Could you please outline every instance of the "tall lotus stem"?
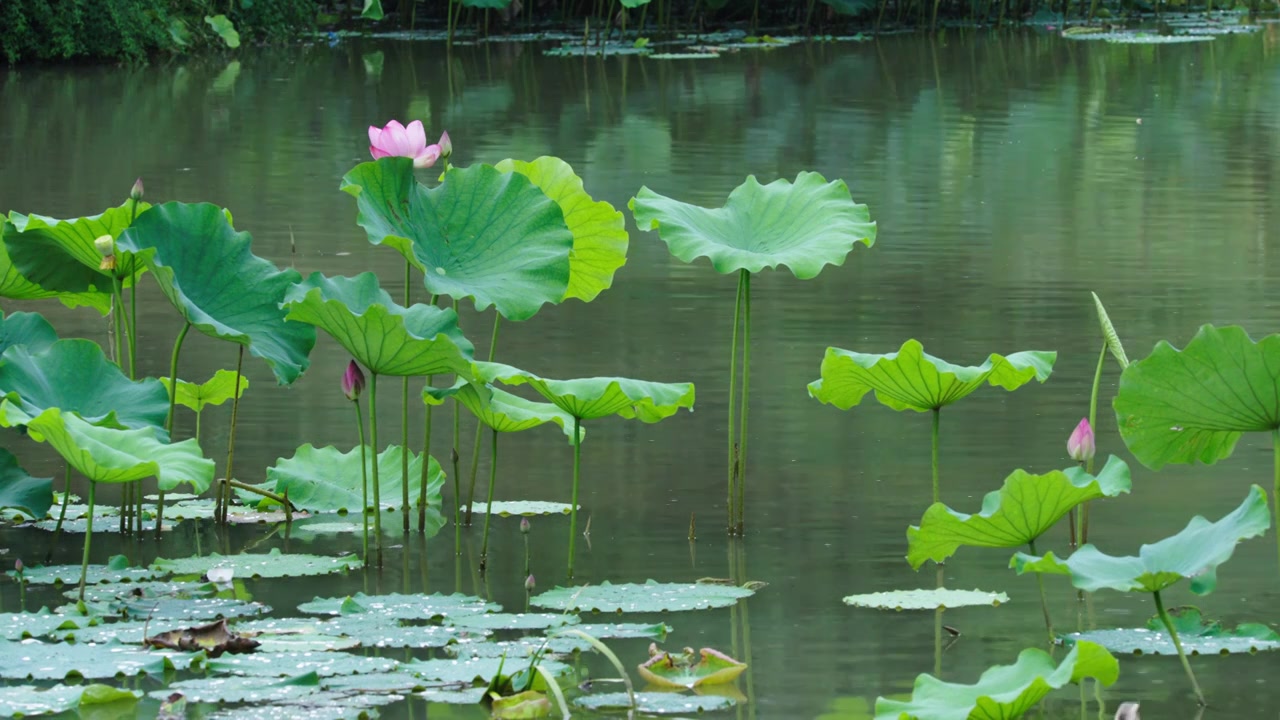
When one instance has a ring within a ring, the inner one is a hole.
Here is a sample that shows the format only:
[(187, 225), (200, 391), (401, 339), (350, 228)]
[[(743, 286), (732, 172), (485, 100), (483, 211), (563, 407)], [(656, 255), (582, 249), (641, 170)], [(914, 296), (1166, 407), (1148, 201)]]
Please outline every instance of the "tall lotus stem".
[[(476, 429), (473, 440), (473, 452), (471, 460), (470, 475), (467, 508), (465, 518), (465, 524), (471, 526), (474, 507), (475, 488), (477, 479), (482, 425), (478, 423)], [(488, 362), (494, 361), (500, 325), (501, 315), (495, 311), (495, 319), (488, 354)]]
[(741, 405), (740, 409), (738, 457), (737, 498), (736, 506), (738, 514), (735, 533), (740, 536), (745, 535), (745, 481), (748, 433), (748, 408), (750, 373), (750, 332), (751, 320), (750, 273), (743, 269), (743, 352)]
[[(406, 534), (410, 529), (409, 468), (409, 377), (405, 375), (402, 379), (402, 405), (401, 409), (402, 451), (402, 529)], [(404, 275), (404, 307), (409, 308), (411, 300), (411, 265), (406, 259)], [(416, 2), (412, 3), (416, 12)]]
[(738, 337), (746, 272), (740, 272), (735, 302), (731, 347), (731, 355), (729, 373), (728, 408), (728, 497), (727, 501), (728, 521), (728, 532), (731, 536), (735, 534), (737, 513), (736, 502), (736, 490), (739, 456), (737, 450), (737, 438), (735, 434), (735, 412), (736, 366), (738, 351)]
[(580, 418), (575, 415), (573, 429), (573, 446), (574, 450), (572, 494), (571, 501), (571, 522), (569, 536), (568, 579), (573, 579), (573, 572), (575, 556), (575, 549), (578, 503), (579, 484), (580, 478)]
[[(430, 443), (432, 430), (433, 406), (427, 405), (425, 413), (424, 428), (423, 457), (418, 506), (418, 533), (425, 533), (425, 527), (427, 504), (427, 492), (429, 475), (430, 455)], [(427, 376), (425, 385), (429, 387), (433, 384), (433, 376)]]
[(1155, 591), (1154, 595), (1157, 612), (1165, 628), (1172, 640), (1182, 665), (1191, 683), (1200, 706), (1208, 706), (1205, 698), (1185, 654), (1178, 634), (1165, 608), (1159, 591)]
[[(1042, 575), (1041, 573), (1036, 573), (1036, 577), (1041, 603), (1043, 616), (1049, 637), (1050, 646), (1054, 645), (1055, 640), (1053, 628)], [(1030, 554), (1034, 556), (1038, 555), (1036, 549), (1034, 540), (1029, 543), (1029, 548)]]
[(498, 431), (493, 428), (491, 440), (491, 462), (484, 531), (483, 536), (480, 567), (482, 571), (487, 567), (487, 552), (490, 524), (492, 514), (492, 505), (494, 501), (494, 492), (496, 481), (496, 471), (498, 452)]
[[(190, 322), (184, 322), (184, 326), (176, 338), (171, 355), (171, 361), (169, 370), (170, 402), (165, 426), (172, 442), (176, 406), (177, 378), (177, 368), (181, 348), (187, 334), (191, 328)], [(164, 488), (158, 488), (158, 496), (156, 508), (156, 536), (159, 540), (162, 527), (164, 499)], [(221, 493), (216, 493), (219, 499), (215, 509), (215, 518), (220, 505)]]
[(90, 479), (88, 495), (88, 511), (86, 519), (86, 532), (83, 549), (81, 574), (78, 592), (78, 599), (83, 603), (87, 577), (87, 569), (89, 562), (91, 541), (93, 533), (93, 523), (96, 489), (96, 483)]
[(369, 486), (368, 479), (368, 460), (367, 456), (363, 416), (357, 399), (353, 399), (353, 405), (356, 411), (358, 430), (358, 437), (360, 445), (362, 477), (362, 494), (363, 556), (366, 566), (368, 562), (368, 547), (369, 535), (368, 514), (369, 510), (368, 495)]
[[(454, 483), (455, 505), (454, 521), (455, 529), (455, 556), (460, 557), (462, 553), (461, 544), (461, 506), (462, 500), (459, 467), (460, 456), (458, 451), (460, 432), (460, 406), (455, 397), (452, 407), (452, 439), (451, 463)], [(456, 298), (453, 302), (453, 308), (456, 315), (458, 308), (458, 303)]]
[(529, 534), (531, 529), (531, 525), (527, 517), (521, 519), (520, 526), (520, 531), (524, 548), (524, 575), (531, 578), (531, 557), (529, 541)]
[(234, 479), (233, 467), (238, 409), (240, 397), (240, 383), (242, 376), (242, 368), (245, 345), (239, 345), (238, 357), (232, 405), (230, 434), (228, 440), (228, 452), (225, 470), (225, 482), (222, 490), (223, 496), (221, 521), (224, 525), (228, 522), (229, 506), (231, 499), (231, 483)]
[(54, 532), (56, 538), (61, 532), (71, 493), (71, 467), (69, 463), (64, 463), (65, 469), (64, 494), (57, 521)]
[[(1090, 428), (1096, 428), (1097, 403), (1102, 372), (1106, 355), (1108, 351), (1108, 345), (1105, 339), (1099, 355), (1091, 392), (1090, 407), (1088, 420)], [(1080, 511), (1080, 527), (1078, 535), (1080, 545), (1088, 542), (1089, 501), (1084, 501)], [(1085, 470), (1088, 474), (1093, 475), (1094, 461), (1091, 456), (1087, 462)]]
[(940, 502), (939, 451), (940, 408), (933, 408), (932, 413), (931, 454), (932, 486), (932, 496), (934, 504)]
[(371, 461), (372, 473), (372, 484), (374, 499), (374, 523), (376, 558), (376, 567), (381, 568), (383, 564), (381, 517), (382, 508), (380, 500), (380, 485), (378, 459), (379, 451), (379, 442), (377, 418), (377, 372), (371, 372), (370, 381), (370, 398), (369, 409), (372, 455)]

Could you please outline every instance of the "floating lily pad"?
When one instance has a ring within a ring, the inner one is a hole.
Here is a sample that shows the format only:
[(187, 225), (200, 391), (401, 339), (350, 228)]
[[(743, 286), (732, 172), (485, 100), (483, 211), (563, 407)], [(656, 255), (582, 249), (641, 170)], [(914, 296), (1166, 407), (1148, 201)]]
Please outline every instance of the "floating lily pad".
[[(136, 582), (86, 587), (84, 598), (88, 603), (106, 603), (119, 600), (140, 600), (145, 599), (210, 597), (218, 593), (218, 587), (212, 583), (160, 581), (142, 581)], [(78, 590), (67, 590), (62, 595), (73, 600), (80, 598)]]
[(376, 706), (399, 700), (398, 696), (380, 695), (359, 695), (321, 690), (317, 692), (275, 703), (246, 704), (220, 710), (204, 716), (203, 720), (365, 720), (377, 716)]
[(298, 611), (305, 613), (328, 615), (353, 615), (367, 613), (381, 615), (388, 618), (411, 620), (425, 620), (437, 618), (449, 618), (480, 613), (502, 611), (502, 606), (475, 597), (456, 593), (452, 595), (407, 595), (401, 594), (369, 595), (357, 592), (354, 596), (335, 598), (320, 598), (298, 605)]
[(1007, 594), (972, 590), (958, 590), (939, 588), (890, 591), (848, 596), (843, 599), (846, 604), (857, 607), (898, 610), (930, 610), (940, 608), (954, 608), (970, 606), (998, 606), (1009, 601)]
[(176, 692), (182, 693), (189, 702), (204, 703), (255, 703), (268, 702), (277, 703), (283, 699), (300, 697), (318, 692), (321, 688), (319, 678), (313, 671), (278, 682), (265, 684), (260, 677), (208, 677), (183, 680), (172, 683), (164, 689), (152, 691), (150, 695), (161, 700)]
[(428, 648), (443, 647), (466, 637), (482, 637), (488, 634), (486, 630), (476, 629), (470, 630), (433, 625), (407, 625), (386, 616), (365, 614), (340, 616), (324, 622), (324, 632), (349, 637), (359, 641), (364, 647), (409, 648)]
[[(736, 704), (732, 698), (713, 695), (690, 695), (666, 692), (636, 692), (635, 697), (637, 708), (641, 713), (653, 715), (675, 715), (716, 711), (732, 707)], [(573, 704), (583, 708), (595, 710), (625, 710), (631, 707), (631, 697), (625, 692), (582, 695), (574, 699)]]
[(636, 669), (641, 677), (655, 687), (689, 689), (696, 687), (730, 683), (747, 669), (747, 665), (711, 648), (703, 648), (695, 655), (690, 651), (676, 655), (651, 648), (651, 658)]
[(875, 720), (954, 720), (958, 718), (1020, 718), (1053, 690), (1091, 677), (1104, 686), (1111, 686), (1119, 676), (1119, 662), (1102, 646), (1089, 642), (1078, 642), (1058, 666), (1047, 652), (1036, 649), (1023, 650), (1014, 665), (993, 667), (984, 672), (976, 684), (970, 685), (947, 683), (926, 674), (917, 677), (910, 700), (902, 701), (881, 697), (876, 700)]
[(487, 696), (488, 687), (473, 687), (459, 690), (439, 688), (430, 688), (419, 693), (418, 696), (431, 703), (435, 703), (472, 706), (477, 705)]
[(386, 658), (362, 656), (343, 652), (299, 652), (295, 653), (265, 653), (245, 655), (227, 655), (208, 661), (208, 668), (213, 671), (242, 675), (265, 677), (314, 672), (321, 677), (367, 673), (383, 673), (393, 671), (398, 665), (397, 661)]
[(414, 675), (402, 672), (391, 672), (379, 674), (363, 674), (325, 678), (321, 685), (327, 690), (364, 694), (371, 693), (409, 693), (425, 689), (426, 681)]
[(1063, 37), (1074, 40), (1082, 40), (1103, 41), (1115, 44), (1140, 44), (1144, 45), (1173, 44), (1213, 40), (1213, 35), (1161, 35), (1148, 32), (1138, 31), (1134, 32), (1079, 33), (1064, 33)]
[(557, 657), (590, 650), (591, 646), (589, 642), (577, 637), (551, 637), (528, 636), (517, 640), (461, 642), (447, 646), (444, 652), (453, 657), (462, 659), (475, 658), (497, 658), (506, 657), (509, 661), (504, 673), (511, 669), (514, 662), (522, 667), (527, 666), (529, 660), (540, 652), (543, 659)]
[[(61, 532), (69, 534), (85, 534), (88, 530), (88, 521), (86, 517), (72, 520), (64, 520), (61, 526)], [(118, 523), (106, 523), (96, 520), (93, 527), (93, 533), (119, 534), (121, 529)], [(46, 532), (55, 532), (59, 530), (57, 520), (47, 519), (24, 526)], [(155, 520), (145, 520), (140, 523), (142, 533), (155, 531)], [(166, 523), (163, 528), (163, 532), (173, 531), (177, 523), (170, 523), (166, 514)]]
[[(522, 516), (529, 517), (543, 515), (568, 515), (572, 509), (570, 504), (545, 501), (494, 501), (492, 510), (493, 514), (504, 517), (515, 516)], [(478, 502), (471, 507), (474, 513), (480, 515), (485, 514), (489, 508), (488, 503)]]
[[(1184, 651), (1188, 654), (1234, 654), (1253, 653), (1280, 649), (1280, 634), (1266, 625), (1258, 623), (1244, 623), (1233, 629), (1227, 629), (1217, 622), (1205, 621), (1199, 609), (1194, 606), (1168, 609)], [(1146, 628), (1108, 629), (1067, 634), (1062, 639), (1068, 644), (1084, 641), (1094, 642), (1116, 653), (1176, 655), (1177, 651), (1160, 618), (1156, 616), (1148, 620)]]
[[(152, 569), (131, 566), (127, 557), (121, 555), (111, 557), (106, 565), (88, 565), (86, 580), (88, 584), (133, 582), (150, 579), (158, 575)], [(60, 565), (58, 566), (38, 566), (25, 568), (23, 573), (25, 581), (30, 584), (56, 584), (79, 583), (82, 568), (78, 565)], [(5, 573), (12, 578), (16, 574), (12, 569)]]
[(42, 636), (63, 637), (68, 633), (88, 625), (90, 621), (86, 618), (54, 614), (47, 608), (42, 608), (36, 613), (0, 613), (0, 639), (9, 640), (18, 640)]
[(271, 608), (265, 604), (230, 598), (183, 598), (128, 599), (108, 603), (110, 608), (128, 617), (141, 618), (150, 618), (154, 620), (211, 620), (215, 619), (258, 615), (270, 612)]
[(488, 613), (463, 616), (449, 619), (449, 623), (455, 627), (494, 630), (541, 630), (580, 623), (580, 619), (577, 615), (525, 613)]
[(210, 568), (223, 567), (232, 569), (236, 578), (275, 578), (330, 574), (360, 568), (363, 563), (354, 555), (335, 557), (291, 553), (285, 554), (274, 548), (267, 554), (245, 554), (225, 556), (214, 553), (208, 556), (171, 559), (158, 558), (151, 566), (158, 574), (195, 575), (205, 575)]
[(531, 598), (530, 605), (566, 611), (629, 612), (655, 612), (696, 610), (732, 606), (739, 600), (753, 595), (754, 591), (742, 587), (705, 583), (660, 583), (650, 580), (643, 584), (629, 583), (615, 585), (606, 581), (599, 585), (566, 588), (560, 587)]
[(620, 623), (614, 624), (600, 623), (598, 624), (586, 624), (576, 625), (577, 629), (598, 639), (621, 639), (642, 638), (663, 640), (674, 628), (664, 623), (651, 624), (633, 623)]
[(186, 669), (204, 661), (204, 653), (181, 653), (143, 649), (139, 646), (131, 646), (112, 643), (100, 644), (50, 644), (29, 640), (21, 642), (0, 642), (0, 677), (8, 679), (27, 679), (60, 680), (68, 676), (94, 679), (143, 674), (159, 675), (168, 670)]
[[(451, 683), (489, 682), (500, 670), (505, 674), (513, 673), (524, 667), (510, 659), (504, 662), (503, 658), (468, 658), (464, 659), (435, 659), (403, 663), (399, 667), (400, 671), (408, 672), (426, 680)], [(554, 677), (570, 670), (567, 665), (554, 660), (544, 659), (539, 661)]]
[(135, 700), (141, 695), (133, 692), (99, 684), (70, 686), (61, 685), (50, 688), (41, 688), (33, 686), (11, 686), (0, 689), (0, 717), (26, 717), (74, 711), (79, 706), (90, 706), (125, 700)]
[(64, 634), (60, 631), (51, 635), (61, 640), (69, 640), (79, 643), (117, 643), (131, 645), (141, 645), (146, 634), (165, 631), (180, 624), (182, 620), (152, 621), (142, 619), (134, 621), (119, 621), (90, 625)]
[(637, 55), (649, 55), (652, 51), (647, 47), (636, 47), (632, 42), (606, 42), (602, 45), (596, 41), (584, 46), (579, 39), (578, 43), (570, 42), (557, 47), (545, 49), (542, 54), (553, 57), (585, 57), (608, 56)]
[(720, 54), (716, 52), (687, 52), (683, 53), (655, 53), (648, 55), (648, 58), (654, 60), (697, 60), (716, 59), (720, 57)]

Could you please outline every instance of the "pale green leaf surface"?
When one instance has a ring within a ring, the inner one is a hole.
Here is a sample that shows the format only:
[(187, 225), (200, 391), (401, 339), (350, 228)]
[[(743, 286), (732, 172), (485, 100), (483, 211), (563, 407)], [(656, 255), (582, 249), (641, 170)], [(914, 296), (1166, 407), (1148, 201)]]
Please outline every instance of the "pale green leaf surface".
[[(177, 395), (175, 402), (198, 413), (208, 406), (218, 406), (238, 396), (242, 396), (249, 385), (249, 379), (240, 374), (237, 382), (237, 372), (219, 368), (210, 379), (202, 383), (195, 383), (178, 379), (177, 384)], [(172, 393), (172, 384), (169, 378), (163, 377), (157, 379)]]
[(0, 447), (0, 508), (20, 511), (29, 518), (44, 518), (53, 503), (52, 478), (38, 478), (30, 476), (18, 463), (16, 457), (6, 449)]
[(557, 424), (572, 443), (573, 417), (552, 403), (535, 402), (492, 386), (474, 383), (465, 379), (460, 379), (449, 387), (438, 387), (428, 386), (424, 388), (423, 399), (428, 405), (439, 405), (449, 398), (453, 398), (465, 407), (484, 425), (499, 432), (521, 432), (549, 422)]
[[(126, 200), (123, 205), (109, 209), (98, 215), (66, 220), (11, 212), (3, 227), (3, 240), (7, 254), (22, 277), (45, 290), (68, 296), (97, 294), (109, 296), (112, 292), (112, 274), (100, 268), (102, 257), (95, 245), (96, 239), (104, 235), (116, 238), (129, 227), (133, 216), (132, 200)], [(115, 270), (122, 278), (122, 286), (132, 286), (130, 278), (146, 269), (126, 254), (117, 253)], [(145, 203), (138, 203), (139, 217), (151, 207)]]
[(0, 313), (0, 355), (14, 345), (25, 345), (30, 353), (38, 353), (58, 340), (57, 332), (40, 313), (24, 312), (13, 312), (5, 316)]
[[(361, 468), (361, 449), (357, 447), (345, 453), (332, 446), (317, 449), (308, 443), (297, 449), (293, 457), (279, 460), (267, 472), (268, 485), (277, 493), (287, 493), (290, 502), (297, 508), (312, 512), (354, 512), (358, 516), (363, 500), (364, 475)], [(392, 445), (378, 455), (379, 479), (384, 508), (399, 508), (393, 500), (401, 499), (402, 463), (402, 448)], [(427, 506), (437, 508), (441, 507), (441, 489), (445, 480), (443, 471), (435, 458), (429, 458)], [(411, 453), (409, 457), (409, 493), (415, 507), (420, 493), (423, 456)], [(364, 455), (368, 477), (372, 480), (372, 448), (366, 446)], [(371, 509), (373, 493), (371, 488), (369, 495)]]
[(693, 383), (662, 383), (615, 377), (599, 377), (564, 380), (547, 379), (513, 367), (496, 363), (477, 362), (474, 366), (476, 374), (485, 382), (497, 381), (509, 385), (527, 384), (569, 415), (585, 420), (618, 415), (627, 419), (639, 419), (647, 423), (657, 422), (674, 414), (681, 408), (694, 409), (695, 389)]

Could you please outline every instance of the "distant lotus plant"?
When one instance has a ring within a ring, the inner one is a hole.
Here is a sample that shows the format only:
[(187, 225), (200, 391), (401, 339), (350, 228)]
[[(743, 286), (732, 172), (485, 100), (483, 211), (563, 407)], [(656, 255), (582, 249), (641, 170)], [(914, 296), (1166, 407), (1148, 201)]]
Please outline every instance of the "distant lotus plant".
[[(753, 175), (731, 192), (723, 208), (710, 209), (674, 200), (642, 187), (629, 204), (640, 230), (656, 230), (672, 254), (687, 263), (706, 256), (718, 273), (738, 275), (729, 369), (728, 416), (728, 532), (740, 536), (745, 529), (745, 483), (748, 434), (747, 430), (750, 370), (751, 295), (750, 282), (753, 274), (785, 264), (799, 280), (815, 278), (827, 264), (840, 266), (858, 243), (871, 247), (876, 239), (876, 227), (866, 206), (854, 202), (844, 181), (827, 181), (817, 173), (801, 172), (794, 181), (778, 180), (762, 186)], [(740, 417), (735, 418), (736, 369), (739, 353), (742, 359)]]

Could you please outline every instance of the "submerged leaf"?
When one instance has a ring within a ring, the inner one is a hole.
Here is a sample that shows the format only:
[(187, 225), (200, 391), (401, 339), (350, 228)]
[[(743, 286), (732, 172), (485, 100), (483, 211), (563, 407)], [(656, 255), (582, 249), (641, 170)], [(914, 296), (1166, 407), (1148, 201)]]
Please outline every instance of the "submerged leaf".
[(815, 278), (826, 264), (840, 266), (859, 241), (869, 247), (875, 242), (876, 228), (865, 205), (853, 203), (847, 186), (841, 179), (830, 182), (817, 173), (801, 172), (793, 183), (783, 178), (762, 186), (753, 175), (731, 192), (723, 208), (709, 209), (670, 199), (643, 187), (629, 203), (640, 230), (656, 230), (674, 256), (687, 263), (706, 256), (718, 273), (730, 273), (743, 269), (753, 273), (786, 264), (798, 279)]
[(631, 583), (613, 584), (606, 581), (598, 585), (565, 588), (559, 587), (531, 598), (530, 605), (564, 611), (629, 612), (655, 612), (696, 610), (732, 606), (742, 599), (753, 595), (754, 591), (739, 586), (704, 583), (661, 583), (650, 580), (642, 584)]
[(979, 515), (969, 515), (957, 512), (942, 503), (932, 504), (925, 513), (920, 525), (908, 528), (908, 561), (916, 570), (927, 561), (943, 562), (963, 546), (1010, 548), (1027, 545), (1048, 530), (1072, 509), (1084, 502), (1129, 492), (1131, 487), (1129, 468), (1122, 460), (1112, 455), (1096, 479), (1078, 467), (1033, 476), (1019, 468), (1007, 477), (1002, 488), (985, 495)]
[(926, 354), (918, 340), (907, 340), (898, 352), (880, 355), (860, 353), (833, 347), (828, 348), (821, 367), (821, 378), (809, 384), (809, 394), (821, 402), (846, 410), (860, 403), (866, 394), (874, 390), (878, 401), (895, 410), (913, 410), (919, 412), (938, 409), (962, 399), (985, 384), (1012, 391), (1034, 379), (1043, 383), (1051, 375), (1057, 352), (1026, 351), (1004, 356), (993, 354), (980, 366), (958, 366)]
[(998, 606), (1009, 601), (1007, 594), (972, 590), (955, 590), (943, 588), (930, 589), (901, 590), (848, 596), (842, 599), (846, 604), (857, 607), (899, 610), (930, 610), (940, 608), (954, 608), (970, 606)]
[(1105, 588), (1121, 591), (1159, 592), (1186, 578), (1191, 580), (1191, 591), (1202, 596), (1215, 590), (1217, 567), (1229, 559), (1240, 541), (1261, 535), (1271, 526), (1265, 491), (1254, 484), (1244, 502), (1235, 510), (1214, 523), (1200, 516), (1195, 516), (1181, 532), (1153, 544), (1140, 546), (1138, 556), (1117, 557), (1103, 554), (1091, 544), (1084, 545), (1063, 562), (1050, 553), (1041, 558), (1019, 553), (1010, 562), (1018, 573), (1033, 572), (1070, 575), (1074, 587), (1090, 592)]
[[(1167, 611), (1173, 622), (1184, 652), (1189, 655), (1204, 654), (1249, 654), (1280, 649), (1280, 634), (1266, 625), (1258, 623), (1243, 623), (1233, 630), (1227, 630), (1220, 623), (1205, 621), (1197, 607), (1171, 608)], [(1149, 619), (1146, 628), (1107, 629), (1073, 633), (1063, 636), (1063, 640), (1068, 643), (1087, 641), (1094, 642), (1115, 653), (1177, 655), (1177, 650), (1160, 617), (1156, 616)]]
[(1182, 351), (1161, 340), (1147, 358), (1130, 364), (1123, 372), (1114, 405), (1122, 438), (1131, 452), (1147, 467), (1157, 470), (1167, 464), (1213, 463), (1230, 456), (1241, 435), (1246, 432), (1269, 432), (1280, 428), (1280, 334), (1272, 334), (1255, 343), (1239, 326), (1219, 328), (1205, 324)]
[[(364, 476), (361, 470), (361, 448), (355, 448), (345, 453), (332, 446), (317, 448), (307, 444), (298, 448), (293, 458), (278, 460), (276, 465), (267, 470), (268, 485), (275, 493), (287, 493), (289, 500), (296, 508), (312, 512), (357, 512), (362, 508)], [(402, 449), (398, 446), (390, 446), (377, 456), (382, 497), (388, 499), (383, 504), (384, 509), (399, 508), (394, 501), (401, 497)], [(435, 458), (429, 458), (427, 506), (441, 508), (441, 489), (445, 480), (444, 473)], [(421, 485), (423, 457), (410, 452), (409, 461), (409, 494), (415, 505)], [(372, 448), (366, 448), (366, 462), (371, 465)]]
[(354, 555), (335, 557), (281, 552), (279, 548), (272, 548), (268, 554), (256, 554), (248, 553), (226, 556), (213, 553), (208, 556), (198, 556), (176, 559), (157, 558), (150, 566), (160, 574), (193, 575), (205, 575), (211, 568), (223, 567), (232, 569), (236, 578), (269, 578), (294, 577), (342, 572), (362, 567), (363, 563)]
[(1090, 677), (1103, 686), (1111, 686), (1119, 676), (1119, 662), (1104, 648), (1094, 643), (1082, 642), (1076, 644), (1057, 667), (1048, 653), (1038, 649), (1023, 650), (1014, 665), (993, 667), (984, 672), (976, 684), (970, 685), (947, 683), (926, 674), (917, 677), (911, 699), (907, 702), (878, 697), (875, 707), (875, 720), (954, 720), (965, 718), (976, 720), (991, 720), (1021, 717), (1051, 691)]
[(702, 648), (695, 659), (691, 649), (686, 649), (684, 655), (676, 655), (658, 650), (651, 646), (650, 659), (636, 668), (641, 677), (655, 687), (684, 689), (733, 682), (748, 666), (712, 648)]

